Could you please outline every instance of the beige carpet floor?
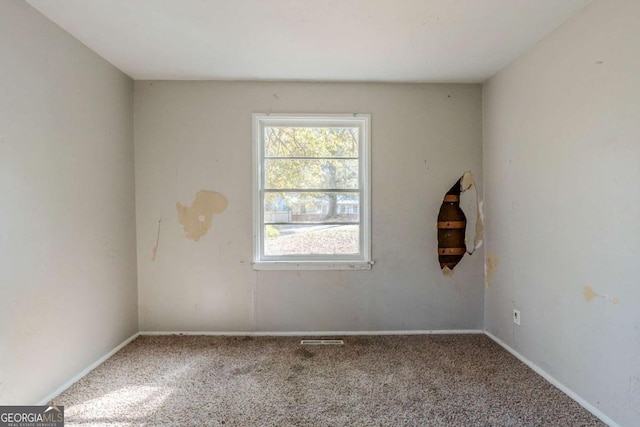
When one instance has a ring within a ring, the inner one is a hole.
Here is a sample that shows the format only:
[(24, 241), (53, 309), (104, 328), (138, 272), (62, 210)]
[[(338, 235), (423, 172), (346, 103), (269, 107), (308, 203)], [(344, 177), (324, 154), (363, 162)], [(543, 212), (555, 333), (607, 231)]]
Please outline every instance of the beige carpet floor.
[(65, 406), (66, 425), (153, 426), (588, 426), (603, 425), (600, 421), (484, 335), (429, 335), (425, 336), (386, 336), (344, 337), (344, 346), (300, 346), (300, 338), (278, 337), (243, 337), (177, 336), (139, 337), (54, 400), (56, 404)]

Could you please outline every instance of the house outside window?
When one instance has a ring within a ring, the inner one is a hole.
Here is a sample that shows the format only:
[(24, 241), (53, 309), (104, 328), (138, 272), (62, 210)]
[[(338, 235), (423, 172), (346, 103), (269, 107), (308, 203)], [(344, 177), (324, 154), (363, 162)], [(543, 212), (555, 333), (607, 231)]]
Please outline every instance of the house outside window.
[(370, 269), (370, 115), (360, 114), (336, 115), (253, 114), (254, 156), (254, 269)]

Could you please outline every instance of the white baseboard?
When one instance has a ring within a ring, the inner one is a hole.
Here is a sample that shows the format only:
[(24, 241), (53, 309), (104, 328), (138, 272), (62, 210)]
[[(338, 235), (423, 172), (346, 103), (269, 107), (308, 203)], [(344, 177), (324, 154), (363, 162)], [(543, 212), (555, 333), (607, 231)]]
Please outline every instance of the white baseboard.
[(102, 363), (112, 356), (140, 335), (139, 333), (135, 333), (109, 352), (78, 373), (39, 402), (37, 405), (45, 405), (52, 401), (57, 396), (86, 375)]
[(377, 336), (384, 335), (432, 335), (455, 334), (484, 334), (483, 330), (470, 329), (472, 330), (399, 330), (377, 331), (261, 331), (257, 332), (245, 331), (141, 331), (138, 335), (145, 336), (184, 335), (221, 336), (271, 336), (275, 337), (282, 336), (292, 337), (309, 336), (362, 336), (373, 335)]
[(530, 368), (539, 375), (579, 404), (584, 408), (609, 426), (612, 427), (621, 427), (617, 423), (601, 411), (581, 397), (575, 392), (560, 382), (541, 368), (532, 362), (508, 345), (503, 341), (486, 330), (483, 332), (490, 338)]

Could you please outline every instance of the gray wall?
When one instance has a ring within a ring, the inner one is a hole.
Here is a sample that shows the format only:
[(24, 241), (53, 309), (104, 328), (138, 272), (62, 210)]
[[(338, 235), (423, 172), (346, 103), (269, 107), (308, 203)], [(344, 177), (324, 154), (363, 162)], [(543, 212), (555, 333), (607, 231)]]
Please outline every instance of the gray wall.
[(22, 1), (1, 0), (0, 5), (0, 208), (0, 404), (28, 404), (40, 401), (69, 379), (137, 331), (133, 155), (132, 81)]
[[(488, 275), (485, 315), (487, 329), (621, 425), (640, 425), (640, 190), (640, 3), (636, 0), (598, 0), (492, 79), (484, 86), (484, 161)], [(512, 324), (512, 308), (521, 309), (522, 326)]]
[[(437, 262), (436, 219), (443, 196), (465, 170), (471, 170), (481, 182), (481, 85), (256, 83), (248, 82), (180, 82), (136, 81), (134, 85), (136, 166), (136, 192), (140, 330), (147, 331), (305, 331), (465, 329), (481, 329), (483, 324), (483, 251), (464, 258), (453, 277), (443, 277)], [(253, 271), (252, 266), (252, 155), (251, 116), (252, 112), (351, 113), (372, 113), (372, 252), (376, 263), (371, 271)], [(224, 212), (214, 215), (211, 230), (197, 242), (187, 239), (177, 219), (176, 203), (189, 206), (200, 189), (221, 192), (230, 201)]]

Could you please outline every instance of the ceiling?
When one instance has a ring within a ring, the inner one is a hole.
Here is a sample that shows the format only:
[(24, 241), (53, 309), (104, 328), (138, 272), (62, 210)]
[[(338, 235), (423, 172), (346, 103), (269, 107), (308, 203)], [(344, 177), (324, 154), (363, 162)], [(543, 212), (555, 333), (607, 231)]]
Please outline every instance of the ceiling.
[(235, 80), (368, 81), (409, 82), (483, 82), (587, 5), (592, 0), (90, 0), (26, 0), (35, 8), (134, 79), (175, 80), (197, 80), (212, 79)]

